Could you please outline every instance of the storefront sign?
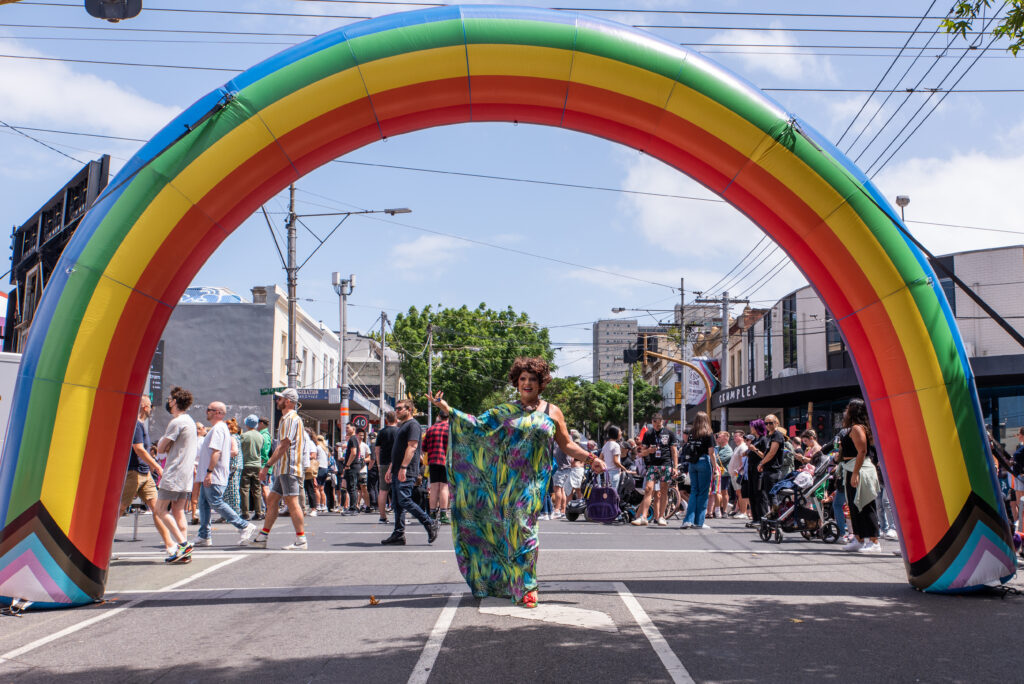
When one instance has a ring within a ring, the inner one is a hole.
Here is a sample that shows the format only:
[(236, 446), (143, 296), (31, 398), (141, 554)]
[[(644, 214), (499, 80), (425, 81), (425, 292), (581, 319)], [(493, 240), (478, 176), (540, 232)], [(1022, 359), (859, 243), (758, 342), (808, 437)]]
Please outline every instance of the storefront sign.
[(719, 406), (756, 397), (758, 393), (756, 383), (752, 383), (734, 388), (730, 388), (720, 392), (715, 395), (715, 404)]

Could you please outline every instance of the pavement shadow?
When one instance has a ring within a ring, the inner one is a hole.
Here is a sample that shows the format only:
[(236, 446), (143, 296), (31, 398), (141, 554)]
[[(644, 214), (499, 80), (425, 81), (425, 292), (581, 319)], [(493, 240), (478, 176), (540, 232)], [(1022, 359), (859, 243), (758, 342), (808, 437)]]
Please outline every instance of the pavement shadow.
[(871, 681), (1020, 681), (1019, 661), (1012, 658), (974, 658), (971, 653), (993, 653), (1019, 626), (1024, 599), (991, 593), (948, 596), (919, 593), (902, 582), (762, 581), (700, 579), (661, 581), (629, 581), (629, 588), (639, 598), (670, 645), (697, 680), (749, 682), (803, 682), (845, 681), (857, 675)]

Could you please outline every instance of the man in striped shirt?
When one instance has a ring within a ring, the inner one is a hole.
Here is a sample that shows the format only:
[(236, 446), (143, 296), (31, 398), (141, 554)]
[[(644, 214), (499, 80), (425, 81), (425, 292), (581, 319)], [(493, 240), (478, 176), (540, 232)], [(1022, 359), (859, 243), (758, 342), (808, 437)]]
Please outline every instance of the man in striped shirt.
[(296, 535), (294, 543), (282, 547), (286, 550), (304, 550), (308, 547), (304, 529), (303, 509), (299, 499), (303, 492), (303, 469), (302, 460), (305, 435), (301, 420), (296, 412), (298, 401), (297, 391), (292, 387), (275, 394), (278, 409), (283, 413), (279, 426), (279, 441), (276, 449), (259, 473), (261, 482), (266, 480), (268, 469), (276, 466), (273, 486), (267, 498), (267, 510), (263, 528), (252, 542), (252, 546), (266, 548), (268, 535), (278, 516), (278, 508), (281, 498), (285, 500)]

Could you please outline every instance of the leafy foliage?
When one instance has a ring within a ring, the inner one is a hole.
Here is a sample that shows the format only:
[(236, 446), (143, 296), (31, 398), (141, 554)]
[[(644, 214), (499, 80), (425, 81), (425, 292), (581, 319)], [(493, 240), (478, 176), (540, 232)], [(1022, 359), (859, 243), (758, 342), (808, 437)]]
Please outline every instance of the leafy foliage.
[(402, 354), (401, 366), (408, 392), (415, 400), (418, 408), (425, 411), (428, 385), (428, 325), (433, 329), (433, 391), (443, 390), (450, 405), (470, 413), (478, 413), (497, 403), (499, 398), (509, 396), (507, 374), (515, 358), (521, 356), (539, 356), (551, 362), (553, 355), (547, 329), (538, 329), (525, 314), (508, 309), (495, 311), (482, 303), (473, 310), (466, 307), (435, 309), (429, 305), (420, 310), (414, 307), (396, 317), (393, 332), (389, 337), (389, 345)]
[[(991, 7), (991, 0), (958, 0), (950, 10), (950, 16), (939, 24), (949, 33), (966, 38), (968, 32), (974, 28), (974, 24), (983, 10)], [(1024, 45), (1024, 0), (1012, 0), (1006, 3), (1007, 7), (1006, 13), (996, 26), (991, 32), (992, 36), (1009, 38), (1011, 42), (1007, 48), (1015, 57)]]
[[(558, 406), (565, 415), (568, 426), (582, 429), (596, 439), (607, 425), (616, 425), (625, 430), (628, 423), (628, 386), (626, 377), (621, 384), (613, 384), (605, 381), (591, 382), (575, 376), (553, 379), (544, 392), (545, 398)], [(634, 367), (634, 418), (638, 423), (650, 417), (662, 403), (659, 389), (643, 380), (638, 367)]]

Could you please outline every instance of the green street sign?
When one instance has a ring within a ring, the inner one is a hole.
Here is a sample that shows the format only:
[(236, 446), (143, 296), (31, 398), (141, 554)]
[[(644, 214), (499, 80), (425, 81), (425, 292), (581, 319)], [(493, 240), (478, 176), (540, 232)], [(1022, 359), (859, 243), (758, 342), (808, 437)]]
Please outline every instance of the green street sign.
[(278, 387), (274, 388), (261, 388), (259, 392), (261, 396), (271, 395), (277, 392), (283, 391), (287, 387)]

